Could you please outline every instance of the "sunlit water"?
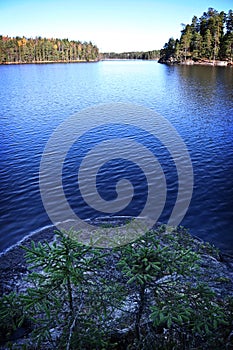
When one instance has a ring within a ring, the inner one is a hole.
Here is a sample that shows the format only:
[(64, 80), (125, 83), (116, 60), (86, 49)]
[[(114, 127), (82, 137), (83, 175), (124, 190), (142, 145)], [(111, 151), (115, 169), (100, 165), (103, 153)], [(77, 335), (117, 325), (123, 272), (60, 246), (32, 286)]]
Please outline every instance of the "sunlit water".
[[(42, 153), (49, 138), (58, 125), (71, 115), (84, 109), (102, 103), (120, 102), (137, 104), (150, 108), (167, 118), (176, 129), (186, 144), (192, 160), (194, 171), (194, 190), (192, 200), (182, 225), (190, 229), (191, 233), (214, 243), (227, 252), (233, 253), (233, 158), (232, 154), (233, 140), (233, 69), (229, 67), (171, 66), (161, 65), (155, 62), (131, 61), (114, 61), (89, 64), (61, 64), (0, 66), (0, 198), (1, 222), (0, 251), (4, 250), (32, 232), (43, 228), (51, 224), (43, 206), (39, 189), (39, 167)], [(70, 150), (64, 165), (63, 180), (64, 190), (70, 205), (77, 215), (83, 219), (95, 218), (102, 214), (89, 207), (80, 197), (77, 179), (77, 174), (80, 160), (92, 146), (110, 137), (130, 136), (130, 127), (127, 131), (119, 125), (116, 129), (111, 127), (88, 133)], [(115, 214), (122, 215), (137, 216), (145, 204), (147, 193), (147, 183), (144, 175), (135, 163), (119, 160), (107, 162), (101, 169), (97, 177), (97, 187), (100, 194), (106, 201), (116, 198), (116, 184), (123, 177), (129, 179), (134, 187), (134, 196), (132, 202), (123, 210)], [(139, 133), (135, 137), (155, 153), (165, 173), (167, 184), (167, 202), (159, 221), (166, 222), (176, 199), (178, 185), (176, 169), (168, 152), (158, 141), (151, 140), (149, 135)], [(86, 120), (80, 120), (84, 125)], [(55, 201), (53, 206), (59, 206)]]

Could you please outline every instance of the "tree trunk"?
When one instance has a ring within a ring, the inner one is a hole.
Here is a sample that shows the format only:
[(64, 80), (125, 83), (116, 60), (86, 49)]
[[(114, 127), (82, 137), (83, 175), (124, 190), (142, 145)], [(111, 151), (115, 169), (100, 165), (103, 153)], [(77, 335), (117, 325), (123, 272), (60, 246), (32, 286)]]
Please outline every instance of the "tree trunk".
[(139, 305), (138, 310), (136, 316), (135, 325), (135, 329), (136, 337), (139, 341), (140, 339), (140, 328), (141, 318), (144, 310), (145, 298), (145, 285), (144, 283), (141, 287), (139, 294)]

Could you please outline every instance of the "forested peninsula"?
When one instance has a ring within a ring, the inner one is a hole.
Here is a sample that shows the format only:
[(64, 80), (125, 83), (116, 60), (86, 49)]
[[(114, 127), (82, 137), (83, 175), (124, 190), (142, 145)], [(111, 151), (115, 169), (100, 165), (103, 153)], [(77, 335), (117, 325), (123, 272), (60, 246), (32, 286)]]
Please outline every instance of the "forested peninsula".
[(219, 12), (213, 8), (209, 8), (207, 12), (204, 12), (200, 18), (193, 16), (191, 24), (182, 24), (183, 28), (180, 39), (170, 38), (163, 48), (160, 52), (160, 57), (159, 62), (171, 64), (175, 63), (186, 64), (196, 64), (227, 65), (232, 65), (233, 57), (233, 11), (229, 10), (227, 14), (223, 11)]
[(39, 37), (34, 38), (18, 37), (10, 37), (0, 35), (0, 64), (5, 64), (38, 63), (63, 62), (95, 61), (99, 59), (99, 48), (91, 42), (84, 42), (65, 39), (51, 39)]

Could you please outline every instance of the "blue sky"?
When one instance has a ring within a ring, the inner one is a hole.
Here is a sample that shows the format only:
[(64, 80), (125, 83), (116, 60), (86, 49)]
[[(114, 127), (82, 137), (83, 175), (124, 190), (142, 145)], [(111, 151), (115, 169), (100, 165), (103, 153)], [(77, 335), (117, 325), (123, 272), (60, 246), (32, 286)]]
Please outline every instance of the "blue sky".
[(115, 52), (160, 49), (171, 36), (175, 38), (180, 38), (181, 23), (190, 23), (193, 15), (201, 16), (203, 12), (212, 7), (219, 11), (227, 11), (233, 8), (233, 4), (232, 0), (168, 0), (161, 1), (153, 0), (65, 0), (0, 0), (0, 34), (11, 36), (20, 36), (33, 37), (37, 36), (48, 37), (68, 38), (73, 40), (90, 41), (90, 40), (98, 46), (102, 52), (115, 51)]

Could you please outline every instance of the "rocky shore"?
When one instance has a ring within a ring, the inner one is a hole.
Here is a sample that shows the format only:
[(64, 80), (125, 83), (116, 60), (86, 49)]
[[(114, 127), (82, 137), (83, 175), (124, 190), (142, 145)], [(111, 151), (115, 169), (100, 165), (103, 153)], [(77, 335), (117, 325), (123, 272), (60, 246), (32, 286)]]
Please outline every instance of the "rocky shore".
[[(233, 297), (233, 257), (218, 251), (215, 247), (205, 243), (197, 238), (189, 236), (184, 230), (184, 234), (182, 244), (185, 246), (186, 239), (189, 247), (200, 255), (200, 269), (197, 276), (194, 269), (193, 275), (189, 277), (189, 281), (193, 286), (199, 283), (199, 282), (204, 283), (214, 291), (219, 301), (229, 297)], [(0, 256), (0, 272), (1, 274), (0, 289), (1, 296), (9, 293), (13, 291), (17, 293), (24, 293), (27, 289), (29, 285), (25, 277), (30, 273), (24, 256), (24, 251), (21, 245), (29, 247), (32, 241), (36, 243), (41, 242), (52, 242), (55, 238), (54, 231), (54, 227), (51, 227), (36, 233), (27, 238), (20, 244), (10, 249), (5, 253)], [(25, 337), (25, 333), (19, 334), (15, 332), (14, 337), (11, 341), (14, 341), (16, 346), (15, 349), (29, 341), (30, 338)], [(126, 337), (129, 331), (127, 327), (127, 332), (122, 327), (116, 330), (114, 325), (113, 330), (115, 331), (114, 336), (120, 343), (124, 337), (124, 332), (126, 332)], [(226, 349), (233, 349), (233, 327), (231, 331), (228, 332), (227, 340), (228, 346)], [(134, 304), (130, 304), (134, 302), (128, 302), (127, 307), (130, 311)], [(10, 349), (3, 344), (0, 347), (1, 350)], [(175, 229), (167, 228), (168, 232), (175, 233)], [(109, 221), (104, 221), (100, 224), (109, 224)], [(113, 324), (117, 321), (113, 319)], [(114, 258), (111, 263), (114, 264)], [(118, 218), (115, 222), (119, 221)], [(48, 349), (50, 349), (48, 344)]]
[(16, 245), (9, 249), (5, 252), (0, 255), (0, 273), (1, 277), (0, 284), (0, 295), (2, 295), (10, 292), (13, 290), (18, 291), (25, 275), (26, 275), (28, 271), (26, 261), (24, 255), (24, 251), (21, 246), (25, 246), (30, 247), (32, 240), (36, 243), (45, 241), (52, 242), (54, 238), (54, 233), (55, 227), (50, 227), (36, 233), (30, 236), (23, 240), (20, 244)]
[(176, 64), (181, 65), (193, 65), (212, 66), (218, 66), (222, 67), (233, 66), (233, 62), (228, 61), (212, 60), (203, 59), (199, 60), (187, 59), (182, 61), (178, 61), (172, 57), (171, 57), (167, 59), (161, 58), (158, 62), (163, 64), (172, 65)]
[[(13, 247), (1, 255), (0, 256), (0, 272), (1, 276), (0, 285), (0, 294), (2, 295), (10, 292), (13, 290), (17, 292), (22, 289), (21, 287), (24, 283), (23, 281), (25, 276), (28, 272), (28, 270), (22, 246), (30, 247), (32, 240), (36, 243), (41, 242), (52, 242), (55, 236), (54, 234), (55, 228), (51, 227), (45, 229), (30, 236), (21, 243)], [(220, 295), (233, 295), (233, 257), (223, 252), (218, 252), (218, 250), (209, 245), (209, 250), (205, 248), (201, 254), (202, 259), (203, 279)], [(202, 250), (203, 242), (197, 238), (193, 238), (193, 251)], [(107, 223), (104, 220), (103, 223)]]

